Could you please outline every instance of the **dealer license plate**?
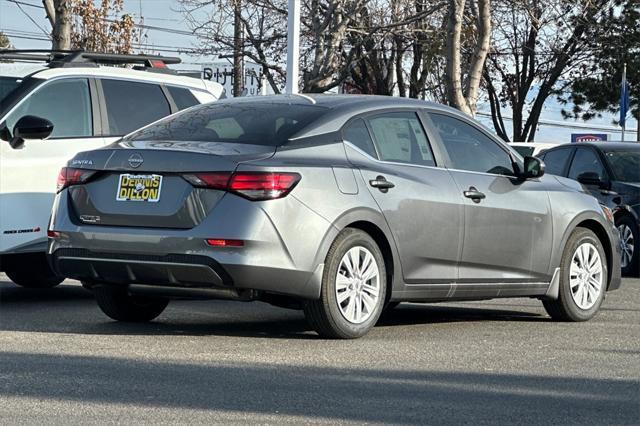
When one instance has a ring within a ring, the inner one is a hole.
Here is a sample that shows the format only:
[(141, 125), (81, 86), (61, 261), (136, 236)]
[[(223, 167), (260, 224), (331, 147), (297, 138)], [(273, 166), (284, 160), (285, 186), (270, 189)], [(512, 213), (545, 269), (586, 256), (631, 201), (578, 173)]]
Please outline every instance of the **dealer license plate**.
[(159, 202), (162, 184), (162, 176), (157, 174), (143, 175), (121, 174), (119, 180), (116, 201), (123, 201), (151, 202)]

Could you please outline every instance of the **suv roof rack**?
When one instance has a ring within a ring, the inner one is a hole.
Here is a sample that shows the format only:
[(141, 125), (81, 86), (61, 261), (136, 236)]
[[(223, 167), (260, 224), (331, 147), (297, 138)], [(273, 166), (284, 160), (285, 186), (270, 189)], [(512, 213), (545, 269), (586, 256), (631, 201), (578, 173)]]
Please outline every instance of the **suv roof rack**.
[(134, 67), (140, 70), (151, 70), (159, 72), (174, 72), (166, 67), (167, 64), (176, 64), (181, 63), (181, 59), (177, 57), (169, 57), (153, 55), (129, 54), (122, 54), (87, 52), (83, 50), (44, 50), (36, 49), (24, 50), (0, 50), (0, 59), (7, 60), (18, 60), (46, 62), (48, 67), (53, 68), (90, 67), (96, 67), (100, 64), (118, 65), (127, 64), (138, 64), (144, 67)]

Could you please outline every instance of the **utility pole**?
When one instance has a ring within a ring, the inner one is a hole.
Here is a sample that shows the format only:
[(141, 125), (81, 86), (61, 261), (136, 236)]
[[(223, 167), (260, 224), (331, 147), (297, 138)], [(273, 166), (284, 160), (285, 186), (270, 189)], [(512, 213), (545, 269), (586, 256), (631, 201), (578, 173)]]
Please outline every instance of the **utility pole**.
[(233, 83), (233, 93), (234, 97), (241, 96), (244, 88), (243, 45), (244, 47), (244, 35), (243, 24), (241, 18), (242, 4), (242, 0), (234, 0), (234, 47), (233, 58), (234, 62)]
[(290, 94), (294, 94), (298, 93), (299, 75), (299, 61), (300, 17), (300, 0), (289, 0), (288, 5), (288, 25), (287, 48), (287, 64), (286, 87), (286, 93)]

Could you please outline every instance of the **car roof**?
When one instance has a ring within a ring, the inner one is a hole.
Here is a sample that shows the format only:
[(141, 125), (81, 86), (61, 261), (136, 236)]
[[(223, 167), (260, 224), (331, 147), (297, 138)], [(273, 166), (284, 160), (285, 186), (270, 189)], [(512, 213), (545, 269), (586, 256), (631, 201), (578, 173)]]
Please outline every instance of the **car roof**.
[(570, 143), (566, 143), (558, 146), (558, 147), (563, 146), (563, 147), (570, 146), (592, 146), (599, 149), (603, 151), (625, 150), (632, 149), (640, 149), (640, 143), (636, 142), (608, 142), (588, 142)]
[[(322, 115), (298, 133), (292, 136), (290, 140), (324, 134), (336, 131), (344, 125), (353, 115), (390, 108), (426, 108), (456, 116), (463, 120), (468, 120), (472, 118), (453, 108), (432, 102), (416, 99), (377, 95), (329, 94), (286, 94), (282, 95), (273, 95), (254, 97), (231, 98), (220, 100), (216, 104), (234, 103), (255, 103), (259, 102), (288, 105), (301, 105), (312, 106), (327, 109)], [(478, 121), (474, 122), (484, 128)], [(485, 128), (488, 132), (492, 132)]]
[[(96, 67), (69, 67), (51, 68), (45, 67), (31, 74), (31, 78), (44, 79), (46, 80), (54, 78), (79, 76), (80, 77), (107, 77), (148, 82), (161, 83), (209, 91), (211, 90), (207, 87), (212, 85), (221, 87), (218, 83), (207, 81), (187, 76), (183, 76), (175, 74), (146, 71), (120, 67), (106, 66), (98, 66)], [(0, 75), (2, 70), (0, 67)]]

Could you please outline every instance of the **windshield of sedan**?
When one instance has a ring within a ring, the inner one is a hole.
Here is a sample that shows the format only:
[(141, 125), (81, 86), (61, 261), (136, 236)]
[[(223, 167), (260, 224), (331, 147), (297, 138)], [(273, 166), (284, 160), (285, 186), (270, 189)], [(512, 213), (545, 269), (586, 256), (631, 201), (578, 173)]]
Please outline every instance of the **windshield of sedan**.
[(610, 151), (606, 152), (606, 157), (617, 179), (617, 180), (625, 182), (640, 182), (640, 150), (619, 150), (615, 151)]
[(283, 145), (289, 138), (315, 120), (324, 112), (327, 108), (310, 105), (293, 104), (278, 102), (253, 102), (243, 101), (235, 103), (220, 102), (194, 107), (150, 125), (126, 137), (124, 141), (140, 141), (157, 140), (172, 141), (223, 142), (271, 146)]

